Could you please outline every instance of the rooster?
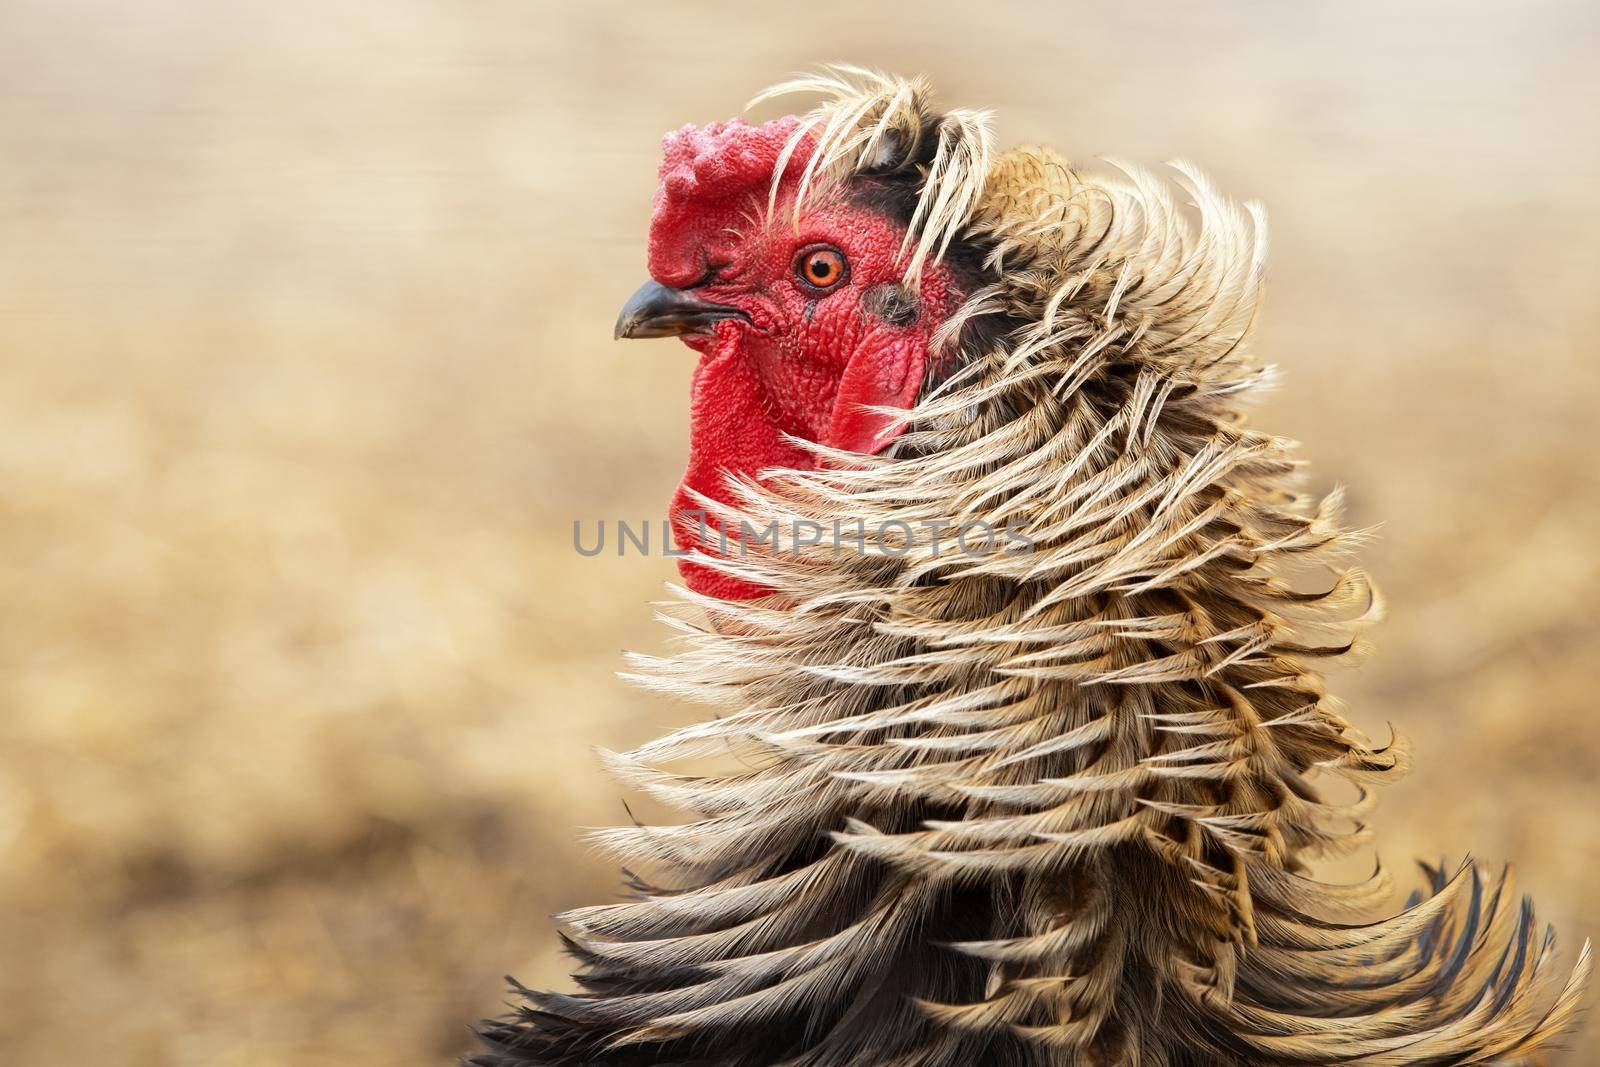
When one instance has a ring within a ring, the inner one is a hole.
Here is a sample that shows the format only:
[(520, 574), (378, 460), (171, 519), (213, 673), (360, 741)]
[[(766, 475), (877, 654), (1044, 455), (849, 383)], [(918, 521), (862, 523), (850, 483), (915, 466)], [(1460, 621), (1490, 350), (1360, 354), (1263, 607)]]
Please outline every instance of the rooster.
[[(1397, 916), (1370, 921), (1390, 887), (1381, 870), (1359, 885), (1324, 884), (1307, 862), (1363, 844), (1369, 790), (1407, 770), (1404, 741), (1373, 745), (1343, 719), (1313, 663), (1355, 651), (1382, 602), (1348, 556), (1358, 537), (1340, 527), (1338, 493), (1316, 502), (1296, 492), (1291, 442), (1247, 427), (1239, 402), (1267, 373), (1246, 352), (1263, 274), (1265, 227), (1258, 207), (1235, 207), (1185, 164), (1172, 184), (1130, 167), (1111, 177), (1078, 170), (1045, 147), (992, 152), (986, 113), (935, 109), (926, 82), (833, 67), (762, 94), (818, 93), (816, 110), (752, 127), (737, 119), (668, 135), (649, 236), (649, 275), (616, 324), (618, 337), (677, 336), (695, 352), (689, 461), (671, 511), (682, 571), (678, 655), (639, 663), (645, 684), (726, 710), (608, 762), (625, 781), (694, 814), (685, 825), (623, 827), (597, 836), (628, 864), (633, 897), (560, 915), (581, 993), (524, 989), (514, 1014), (481, 1024), (474, 1067), (889, 1067), (1527, 1063), (1572, 1023), (1590, 967), (1588, 945), (1567, 977), (1506, 876), (1425, 866), (1428, 886)], [(1343, 803), (1313, 787), (1317, 775), (1356, 783)], [(976, 549), (960, 530), (995, 534)], [(685, 765), (735, 755), (728, 767)]]

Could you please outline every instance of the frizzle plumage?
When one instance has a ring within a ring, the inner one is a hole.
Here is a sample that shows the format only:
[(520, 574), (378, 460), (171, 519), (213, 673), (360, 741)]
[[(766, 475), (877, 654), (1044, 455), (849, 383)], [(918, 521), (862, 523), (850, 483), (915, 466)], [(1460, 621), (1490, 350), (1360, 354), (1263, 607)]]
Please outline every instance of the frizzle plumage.
[[(1403, 740), (1372, 746), (1341, 717), (1313, 662), (1354, 652), (1382, 603), (1348, 558), (1359, 539), (1339, 526), (1339, 494), (1314, 502), (1299, 494), (1290, 442), (1247, 427), (1239, 403), (1266, 376), (1245, 350), (1259, 300), (1266, 242), (1261, 212), (1223, 200), (1191, 166), (1176, 168), (1193, 218), (1151, 174), (1089, 175), (1040, 147), (992, 155), (984, 115), (933, 111), (926, 85), (840, 68), (792, 85), (829, 98), (787, 132), (763, 210), (774, 227), (816, 198), (844, 196), (900, 215), (907, 284), (934, 263), (956, 262), (965, 300), (942, 321), (907, 430), (876, 457), (795, 438), (812, 469), (736, 473), (728, 499), (696, 498), (726, 528), (778, 529), (778, 537), (732, 554), (708, 544), (696, 564), (771, 594), (735, 601), (686, 590), (669, 620), (684, 640), (678, 655), (636, 662), (643, 683), (727, 712), (607, 760), (625, 781), (697, 817), (685, 825), (606, 830), (596, 838), (635, 869), (635, 899), (562, 915), (584, 993), (526, 991), (516, 1016), (485, 1025), (480, 1065), (1000, 1067), (1515, 1063), (1569, 1025), (1590, 966), (1587, 945), (1567, 978), (1505, 878), (1429, 867), (1428, 890), (1391, 919), (1369, 921), (1390, 889), (1382, 874), (1354, 887), (1321, 883), (1306, 861), (1361, 845), (1368, 790), (1407, 769)], [(976, 554), (952, 535), (961, 523), (1024, 531), (1028, 552), (1000, 542)], [(1352, 803), (1325, 801), (1311, 782), (1319, 774), (1362, 786)], [(792, 535), (798, 522), (836, 531), (819, 545)], [(732, 768), (662, 769), (734, 755)]]

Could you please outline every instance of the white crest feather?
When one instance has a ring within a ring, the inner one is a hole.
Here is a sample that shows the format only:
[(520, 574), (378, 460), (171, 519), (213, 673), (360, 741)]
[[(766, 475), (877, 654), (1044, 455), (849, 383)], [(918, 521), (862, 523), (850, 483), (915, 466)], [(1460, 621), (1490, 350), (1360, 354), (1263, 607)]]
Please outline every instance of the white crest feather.
[(818, 188), (884, 167), (927, 135), (937, 138), (932, 161), (922, 178), (921, 193), (901, 251), (906, 259), (906, 278), (916, 280), (927, 262), (937, 262), (967, 225), (981, 197), (989, 167), (991, 139), (988, 112), (956, 109), (942, 113), (931, 131), (924, 128), (932, 112), (932, 91), (925, 78), (902, 79), (842, 63), (776, 85), (753, 97), (750, 106), (793, 94), (821, 95), (824, 101), (802, 118), (779, 160), (769, 200), (769, 212), (775, 209), (779, 181), (790, 158), (808, 138), (815, 138), (815, 149), (802, 175), (794, 206), (797, 215)]

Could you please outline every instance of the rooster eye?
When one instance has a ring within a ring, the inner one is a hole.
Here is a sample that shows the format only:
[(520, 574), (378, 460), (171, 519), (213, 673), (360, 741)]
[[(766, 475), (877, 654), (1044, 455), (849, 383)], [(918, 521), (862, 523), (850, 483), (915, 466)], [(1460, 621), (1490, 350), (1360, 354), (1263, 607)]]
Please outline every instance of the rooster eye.
[(839, 285), (848, 275), (848, 264), (843, 253), (833, 246), (819, 245), (802, 249), (795, 261), (795, 274), (803, 289), (817, 295), (830, 291)]

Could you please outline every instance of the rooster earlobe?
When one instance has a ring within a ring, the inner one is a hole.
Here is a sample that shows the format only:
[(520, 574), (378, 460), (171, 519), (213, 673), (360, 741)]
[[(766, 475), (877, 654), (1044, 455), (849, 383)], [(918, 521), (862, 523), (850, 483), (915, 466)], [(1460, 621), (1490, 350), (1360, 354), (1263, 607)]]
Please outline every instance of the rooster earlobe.
[(872, 455), (883, 450), (903, 433), (908, 422), (905, 417), (869, 410), (880, 407), (910, 409), (916, 401), (923, 377), (925, 347), (917, 340), (905, 339), (883, 347), (859, 350), (851, 359), (841, 379), (824, 444), (835, 449)]

